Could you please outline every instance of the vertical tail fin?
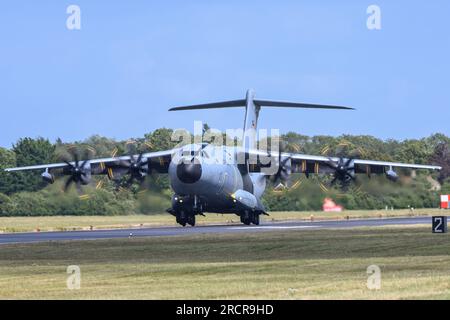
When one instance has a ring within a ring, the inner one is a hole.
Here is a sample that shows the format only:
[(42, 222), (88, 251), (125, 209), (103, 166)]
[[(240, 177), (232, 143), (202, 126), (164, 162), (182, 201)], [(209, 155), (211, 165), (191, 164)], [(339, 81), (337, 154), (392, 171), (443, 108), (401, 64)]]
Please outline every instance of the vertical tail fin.
[(245, 114), (245, 118), (243, 130), (244, 130), (243, 141), (243, 147), (247, 150), (252, 149), (256, 149), (257, 145), (256, 144), (256, 133), (259, 114), (261, 107), (260, 105), (255, 104), (254, 100), (255, 94), (254, 90), (249, 89), (246, 94), (245, 107), (246, 109)]

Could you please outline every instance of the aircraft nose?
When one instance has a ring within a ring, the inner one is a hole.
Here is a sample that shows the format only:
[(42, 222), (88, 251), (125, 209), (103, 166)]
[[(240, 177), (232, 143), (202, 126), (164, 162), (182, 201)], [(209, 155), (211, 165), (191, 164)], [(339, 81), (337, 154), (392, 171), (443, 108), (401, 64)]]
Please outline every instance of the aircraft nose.
[(185, 183), (193, 183), (197, 182), (200, 178), (202, 174), (202, 168), (201, 164), (195, 161), (185, 163), (184, 161), (177, 165), (176, 172), (177, 176), (179, 180)]

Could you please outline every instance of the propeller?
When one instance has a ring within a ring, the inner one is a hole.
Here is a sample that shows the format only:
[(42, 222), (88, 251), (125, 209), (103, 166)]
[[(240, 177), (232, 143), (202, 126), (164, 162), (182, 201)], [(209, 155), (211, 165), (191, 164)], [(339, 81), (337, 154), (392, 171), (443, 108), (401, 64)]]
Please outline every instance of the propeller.
[(291, 171), (291, 161), (290, 163), (291, 158), (287, 157), (283, 159), (280, 158), (278, 162), (278, 169), (276, 173), (272, 176), (271, 177), (272, 182), (276, 185), (279, 183), (283, 183), (287, 181), (289, 178)]
[(327, 166), (334, 170), (333, 178), (330, 184), (333, 185), (338, 181), (340, 182), (341, 186), (347, 186), (351, 181), (355, 181), (356, 179), (354, 172), (355, 167), (354, 166), (352, 158), (345, 159), (347, 158), (340, 157), (337, 163), (330, 158), (329, 157), (329, 161), (325, 163)]
[(284, 148), (283, 144), (280, 144), (280, 147), (278, 153), (278, 157), (277, 161), (278, 167), (277, 172), (273, 175), (269, 176), (269, 180), (276, 186), (280, 183), (284, 184), (289, 178), (291, 173), (291, 157), (287, 156), (286, 157), (282, 157), (282, 153)]
[(115, 166), (125, 170), (124, 174), (129, 174), (130, 176), (126, 183), (129, 186), (136, 180), (142, 183), (147, 175), (149, 170), (148, 165), (149, 161), (143, 158), (143, 154), (142, 153), (137, 156), (131, 155), (129, 160), (122, 160)]
[(64, 191), (67, 192), (71, 185), (75, 184), (78, 191), (81, 195), (83, 192), (81, 186), (89, 184), (90, 180), (90, 166), (86, 167), (89, 161), (88, 159), (81, 162), (79, 158), (78, 152), (73, 154), (74, 161), (72, 162), (65, 160), (64, 161), (68, 166), (64, 170), (64, 174), (70, 175), (66, 181), (64, 187)]

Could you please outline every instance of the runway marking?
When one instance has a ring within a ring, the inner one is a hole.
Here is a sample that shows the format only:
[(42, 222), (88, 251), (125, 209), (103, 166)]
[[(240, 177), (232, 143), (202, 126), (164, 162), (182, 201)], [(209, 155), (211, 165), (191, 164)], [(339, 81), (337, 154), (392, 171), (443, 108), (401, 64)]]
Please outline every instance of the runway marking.
[(236, 230), (236, 229), (240, 230), (255, 229), (298, 229), (313, 228), (317, 228), (322, 226), (316, 225), (312, 226), (257, 226), (239, 227), (230, 227), (227, 229), (232, 229)]

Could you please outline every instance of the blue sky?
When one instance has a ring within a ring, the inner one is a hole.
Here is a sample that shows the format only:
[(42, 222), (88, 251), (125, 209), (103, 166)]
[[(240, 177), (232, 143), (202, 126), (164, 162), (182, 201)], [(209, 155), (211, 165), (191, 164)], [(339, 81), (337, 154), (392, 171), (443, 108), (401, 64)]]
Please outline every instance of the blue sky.
[[(450, 135), (450, 26), (448, 22), (449, 2), (445, 0), (428, 2), (396, 1), (139, 1), (26, 1), (19, 0), (0, 4), (0, 112), (1, 117), (0, 146), (9, 147), (19, 138), (42, 136), (53, 140), (59, 137), (65, 141), (81, 140), (95, 134), (122, 139), (140, 136), (159, 127), (184, 128), (192, 130), (194, 120), (204, 120), (212, 127), (221, 129), (242, 127), (244, 109), (232, 109), (170, 113), (166, 110), (172, 106), (243, 98), (247, 88), (255, 89), (258, 98), (354, 106), (358, 111), (324, 111), (293, 109), (263, 109), (260, 119), (260, 128), (279, 128), (282, 132), (293, 131), (310, 135), (368, 134), (383, 138), (418, 138), (437, 132)], [(381, 7), (382, 30), (371, 31), (366, 28), (366, 9), (371, 3)], [(81, 7), (81, 31), (71, 31), (66, 28), (66, 7), (75, 3)]]

